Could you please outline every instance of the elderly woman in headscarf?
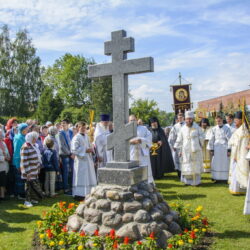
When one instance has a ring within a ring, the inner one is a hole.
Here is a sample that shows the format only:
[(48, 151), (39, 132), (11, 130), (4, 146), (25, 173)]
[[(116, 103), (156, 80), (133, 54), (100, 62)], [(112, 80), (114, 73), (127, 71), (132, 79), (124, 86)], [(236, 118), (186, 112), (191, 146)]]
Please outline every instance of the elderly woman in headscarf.
[(49, 126), (48, 133), (48, 134), (44, 140), (44, 147), (47, 148), (46, 146), (46, 142), (49, 138), (50, 139), (54, 142), (54, 145), (52, 149), (56, 150), (58, 159), (59, 159), (59, 145), (58, 140), (56, 135), (58, 134), (58, 131), (56, 127), (55, 126), (51, 126), (50, 128)]
[(38, 140), (39, 134), (36, 132), (31, 132), (26, 135), (25, 139), (26, 141), (24, 145), (22, 146), (21, 151), (21, 162), (20, 166), (22, 177), (25, 181), (26, 186), (25, 189), (25, 201), (24, 205), (27, 207), (31, 207), (34, 205), (31, 203), (37, 203), (36, 199), (32, 201), (31, 196), (33, 192), (40, 199), (44, 197), (44, 195), (41, 189), (40, 184), (38, 180), (38, 175), (39, 173), (42, 160), (41, 159), (41, 155), (39, 150), (36, 144), (37, 138)]
[(21, 178), (20, 165), (21, 158), (20, 154), (21, 148), (25, 142), (25, 135), (27, 134), (28, 130), (28, 126), (26, 123), (22, 123), (18, 125), (18, 134), (15, 135), (14, 139), (13, 148), (14, 150), (12, 162), (13, 166), (15, 166), (15, 196), (16, 194), (18, 199), (23, 199), (24, 193), (25, 195), (24, 188), (24, 182)]
[(153, 146), (151, 149), (151, 153), (150, 157), (153, 176), (156, 179), (161, 179), (164, 175), (164, 173), (167, 173), (174, 172), (174, 164), (171, 151), (165, 134), (162, 128), (161, 127), (157, 117), (152, 117), (149, 122), (149, 129), (152, 134), (152, 140)]

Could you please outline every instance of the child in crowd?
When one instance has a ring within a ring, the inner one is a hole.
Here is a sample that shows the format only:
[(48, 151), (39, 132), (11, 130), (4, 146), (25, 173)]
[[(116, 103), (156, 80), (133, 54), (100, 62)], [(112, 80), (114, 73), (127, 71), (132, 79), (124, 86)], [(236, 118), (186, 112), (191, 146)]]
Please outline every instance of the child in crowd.
[(59, 165), (58, 158), (56, 150), (53, 149), (54, 143), (54, 142), (52, 139), (48, 138), (45, 140), (46, 148), (43, 154), (43, 164), (45, 171), (45, 192), (47, 196), (53, 197), (56, 195), (55, 191), (56, 173), (59, 173)]
[(5, 190), (7, 182), (7, 175), (9, 168), (8, 161), (10, 160), (10, 156), (6, 145), (4, 142), (4, 134), (3, 130), (0, 130), (0, 200), (4, 200), (5, 198)]

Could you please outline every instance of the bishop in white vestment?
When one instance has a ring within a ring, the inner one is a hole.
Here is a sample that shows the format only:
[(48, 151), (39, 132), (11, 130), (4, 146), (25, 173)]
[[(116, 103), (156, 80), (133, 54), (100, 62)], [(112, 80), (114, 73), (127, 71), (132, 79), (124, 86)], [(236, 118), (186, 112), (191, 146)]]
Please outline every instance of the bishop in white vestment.
[[(152, 134), (145, 126), (139, 125), (137, 127), (137, 137), (130, 140), (130, 160), (138, 161), (139, 162), (139, 166), (147, 166), (148, 168), (148, 183), (154, 183), (151, 166), (150, 157), (150, 149), (152, 145)], [(136, 121), (137, 121), (135, 116), (131, 115), (129, 118), (129, 122)]]
[(175, 150), (174, 145), (177, 139), (179, 133), (182, 127), (185, 123), (184, 122), (184, 117), (182, 113), (179, 113), (177, 117), (178, 121), (171, 129), (170, 132), (168, 139), (168, 140), (172, 153), (175, 166), (175, 170), (178, 172), (179, 178), (181, 174), (180, 155), (180, 152), (178, 148), (176, 148)]
[(202, 148), (204, 141), (204, 134), (201, 129), (197, 124), (193, 122), (194, 118), (194, 113), (191, 111), (186, 111), (185, 116), (185, 125), (181, 129), (175, 144), (173, 147), (180, 150), (181, 158), (181, 181), (187, 185), (191, 185), (195, 186), (201, 184), (201, 174), (203, 171), (203, 165)]
[(92, 187), (95, 187), (97, 184), (96, 177), (92, 155), (93, 150), (90, 143), (88, 136), (86, 132), (86, 124), (83, 122), (78, 122), (77, 127), (78, 133), (74, 136), (72, 142), (71, 147), (72, 154), (76, 157), (74, 158), (73, 179), (73, 185), (72, 192), (73, 196), (80, 197), (84, 197), (90, 193)]
[(216, 180), (220, 180), (224, 181), (228, 180), (229, 175), (230, 153), (231, 149), (228, 143), (231, 136), (231, 129), (227, 126), (223, 124), (223, 120), (220, 116), (216, 116), (216, 121), (217, 125), (211, 129), (211, 136), (208, 145), (207, 149), (211, 151), (212, 158), (211, 167), (212, 179), (218, 181)]

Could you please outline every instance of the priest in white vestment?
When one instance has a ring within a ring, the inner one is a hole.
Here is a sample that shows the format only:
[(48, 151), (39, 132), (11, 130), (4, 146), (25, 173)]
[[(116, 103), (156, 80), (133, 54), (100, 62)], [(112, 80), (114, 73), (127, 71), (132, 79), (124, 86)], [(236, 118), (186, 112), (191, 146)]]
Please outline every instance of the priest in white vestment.
[(239, 111), (235, 113), (235, 124), (237, 129), (236, 130), (233, 134), (229, 141), (229, 144), (231, 145), (231, 149), (230, 172), (230, 181), (229, 190), (231, 194), (245, 194), (246, 190), (249, 172), (249, 163), (246, 159), (246, 155), (248, 151), (247, 148), (249, 140), (249, 132), (242, 120), (242, 113), (243, 112)]
[(181, 181), (187, 185), (198, 186), (201, 182), (201, 174), (203, 171), (203, 163), (202, 148), (204, 141), (204, 134), (201, 129), (194, 121), (194, 113), (191, 111), (186, 111), (185, 116), (185, 125), (181, 129), (173, 148), (180, 150), (181, 170)]
[(72, 195), (78, 199), (85, 196), (90, 193), (92, 187), (95, 187), (97, 184), (96, 176), (95, 172), (93, 159), (92, 157), (93, 149), (90, 143), (87, 133), (86, 124), (83, 122), (77, 122), (77, 128), (78, 132), (73, 138), (71, 146), (71, 151), (74, 156), (73, 180)]
[(231, 136), (231, 129), (227, 126), (223, 124), (223, 120), (221, 116), (217, 116), (216, 121), (217, 125), (212, 128), (211, 132), (211, 136), (208, 145), (207, 149), (211, 151), (212, 160), (211, 165), (211, 167), (212, 179), (216, 181), (227, 181), (229, 176), (230, 153), (230, 152), (232, 152), (228, 143)]
[[(130, 160), (138, 161), (139, 162), (139, 166), (147, 166), (148, 168), (148, 183), (154, 183), (151, 166), (150, 157), (150, 149), (152, 145), (152, 134), (145, 126), (139, 125), (137, 127), (137, 137), (130, 140)], [(129, 122), (137, 121), (137, 119), (135, 115), (130, 115), (129, 120)]]
[(106, 167), (105, 166), (108, 160), (108, 155), (110, 155), (111, 154), (107, 153), (106, 146), (107, 148), (107, 137), (110, 133), (109, 126), (110, 120), (110, 116), (107, 114), (103, 114), (100, 116), (101, 120), (98, 124), (97, 122), (97, 124), (94, 135), (94, 144), (96, 148), (97, 158), (98, 164), (98, 168)]
[(180, 112), (177, 116), (177, 122), (171, 129), (169, 135), (168, 140), (172, 153), (175, 166), (175, 170), (176, 170), (180, 179), (181, 175), (181, 171), (180, 158), (180, 152), (178, 148), (176, 148), (175, 150), (174, 145), (177, 139), (179, 133), (183, 125), (185, 124), (184, 119), (184, 115), (181, 113)]

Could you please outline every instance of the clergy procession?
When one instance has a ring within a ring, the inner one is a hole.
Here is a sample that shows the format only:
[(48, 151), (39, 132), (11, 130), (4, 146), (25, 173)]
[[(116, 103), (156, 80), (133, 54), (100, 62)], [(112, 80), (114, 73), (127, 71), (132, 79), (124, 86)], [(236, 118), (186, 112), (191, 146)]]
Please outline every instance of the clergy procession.
[[(2, 157), (1, 186), (1, 200), (5, 200), (6, 193), (11, 197), (15, 195), (20, 199), (24, 199), (25, 206), (30, 207), (39, 201), (30, 199), (32, 191), (40, 199), (44, 197), (55, 197), (58, 191), (63, 190), (65, 194), (71, 195), (77, 200), (83, 200), (97, 184), (97, 169), (106, 167), (106, 163), (114, 161), (113, 150), (107, 150), (107, 138), (113, 131), (113, 125), (109, 114), (101, 114), (99, 122), (90, 124), (82, 121), (72, 124), (67, 119), (55, 124), (49, 122), (41, 126), (35, 121), (29, 120), (25, 123), (18, 124), (17, 118), (13, 118), (8, 121), (6, 126), (1, 125), (1, 153)], [(229, 183), (229, 192), (233, 195), (246, 195), (244, 214), (250, 214), (250, 191), (249, 168), (250, 152), (248, 121), (244, 112), (239, 111), (232, 115), (226, 115), (225, 119), (220, 115), (215, 116), (215, 126), (209, 126), (209, 118), (201, 118), (199, 123), (195, 122), (195, 115), (193, 111), (185, 111), (185, 113), (180, 112), (176, 115), (173, 126), (169, 127), (171, 131), (167, 135), (156, 117), (151, 117), (147, 123), (132, 113), (129, 117), (129, 122), (137, 122), (137, 136), (130, 140), (130, 160), (138, 161), (140, 166), (147, 166), (148, 182), (154, 184), (156, 180), (164, 178), (164, 174), (176, 172), (180, 181), (185, 185), (197, 186), (202, 185), (202, 173), (211, 173), (211, 180), (215, 183)]]

